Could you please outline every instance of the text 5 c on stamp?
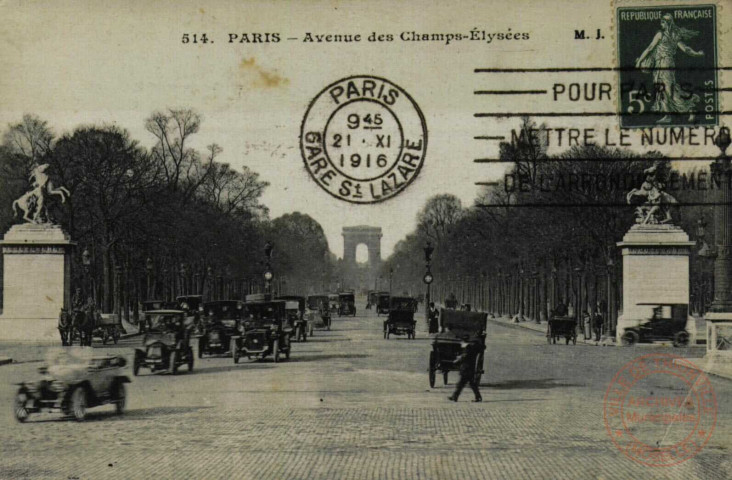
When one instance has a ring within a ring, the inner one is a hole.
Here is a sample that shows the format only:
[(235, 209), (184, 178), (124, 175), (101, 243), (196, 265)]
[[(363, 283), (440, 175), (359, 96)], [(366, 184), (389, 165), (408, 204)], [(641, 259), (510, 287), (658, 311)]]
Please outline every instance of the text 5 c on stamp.
[(342, 79), (326, 87), (312, 100), (302, 122), (300, 140), (301, 151), (306, 168), (314, 180), (330, 195), (352, 203), (363, 204), (380, 202), (393, 197), (405, 189), (418, 175), (424, 162), (427, 145), (427, 130), (424, 116), (415, 101), (400, 87), (386, 79), (372, 76), (355, 76)]

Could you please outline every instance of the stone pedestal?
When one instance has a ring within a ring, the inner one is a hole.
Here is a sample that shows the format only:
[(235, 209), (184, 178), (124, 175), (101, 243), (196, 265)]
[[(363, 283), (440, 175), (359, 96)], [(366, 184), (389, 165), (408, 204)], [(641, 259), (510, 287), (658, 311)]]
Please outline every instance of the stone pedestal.
[(732, 313), (726, 312), (708, 312), (705, 317), (706, 323), (706, 331), (707, 339), (706, 354), (701, 365), (705, 371), (732, 379)]
[(59, 226), (51, 225), (23, 224), (12, 226), (1, 241), (4, 265), (3, 272), (3, 310), (0, 319), (0, 340), (42, 343), (59, 341), (57, 326), (58, 318), (61, 308), (70, 305), (70, 251), (73, 244), (68, 236)]
[[(621, 325), (623, 318), (631, 318), (647, 313), (647, 308), (637, 307), (643, 303), (689, 304), (689, 256), (691, 247), (695, 244), (679, 226), (665, 224), (655, 225), (638, 224), (633, 226), (617, 245), (622, 248), (623, 262), (623, 314), (618, 320), (618, 328)], [(694, 343), (696, 336), (695, 327), (689, 326), (691, 339)], [(618, 344), (620, 344), (620, 328), (618, 329)]]

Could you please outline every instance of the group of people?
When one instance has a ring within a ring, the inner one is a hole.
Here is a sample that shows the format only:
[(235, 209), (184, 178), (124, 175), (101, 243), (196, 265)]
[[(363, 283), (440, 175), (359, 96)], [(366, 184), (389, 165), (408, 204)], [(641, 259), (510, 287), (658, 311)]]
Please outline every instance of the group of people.
[[(590, 339), (593, 332), (595, 336), (595, 341), (599, 341), (603, 333), (605, 320), (602, 312), (606, 309), (603, 301), (598, 301), (596, 307), (592, 313), (588, 310), (584, 311), (581, 319), (581, 323), (580, 327), (585, 334), (585, 339)], [(563, 317), (574, 317), (574, 310), (571, 304), (568, 306), (560, 301), (552, 311), (552, 316)], [(586, 332), (591, 331), (588, 337)]]

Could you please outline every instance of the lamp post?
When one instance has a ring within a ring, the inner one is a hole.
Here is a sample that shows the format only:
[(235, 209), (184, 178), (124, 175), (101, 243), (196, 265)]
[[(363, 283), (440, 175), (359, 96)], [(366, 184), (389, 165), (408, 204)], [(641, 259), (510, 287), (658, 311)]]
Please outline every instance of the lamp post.
[(393, 267), (391, 267), (389, 273), (389, 290), (390, 296), (393, 294), (392, 290), (393, 280), (393, 275), (394, 271)]
[(430, 319), (429, 317), (430, 313), (431, 291), (430, 292), (431, 284), (433, 281), (433, 276), (431, 272), (431, 261), (434, 248), (428, 239), (424, 248), (426, 267), (426, 271), (422, 281), (426, 284), (425, 311), (425, 319), (429, 328)]
[(268, 241), (265, 245), (264, 250), (266, 261), (264, 276), (265, 282), (265, 293), (271, 294), (271, 282), (274, 276), (271, 267), (271, 260), (272, 252), (274, 247), (272, 243)]
[(85, 280), (84, 278), (85, 290), (86, 290), (85, 295), (86, 299), (91, 295), (96, 306), (96, 302), (93, 288), (92, 287), (90, 272), (91, 260), (91, 255), (86, 247), (82, 253), (82, 262), (84, 270)]
[(148, 256), (145, 263), (146, 277), (146, 290), (145, 299), (150, 300), (152, 296), (152, 274), (154, 266), (153, 260)]
[[(715, 210), (715, 228), (716, 256), (714, 264), (714, 298), (710, 311), (717, 313), (732, 312), (732, 191), (730, 191), (729, 184), (719, 190), (719, 198)], [(732, 173), (732, 167), (730, 163), (730, 159), (725, 153), (731, 142), (729, 128), (721, 127), (715, 143), (721, 151), (720, 157), (711, 164), (712, 174), (723, 180), (726, 178), (728, 182)]]

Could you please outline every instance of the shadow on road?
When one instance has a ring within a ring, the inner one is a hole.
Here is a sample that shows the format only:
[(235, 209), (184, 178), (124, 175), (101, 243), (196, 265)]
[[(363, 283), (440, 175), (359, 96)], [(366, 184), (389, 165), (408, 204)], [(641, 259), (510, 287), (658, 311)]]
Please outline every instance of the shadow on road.
[(293, 351), (293, 356), (288, 360), (284, 360), (284, 362), (288, 363), (295, 363), (317, 361), (324, 360), (347, 359), (355, 359), (366, 358), (371, 357), (371, 355), (363, 354), (337, 354), (311, 355), (299, 357)]
[[(122, 415), (118, 415), (116, 412), (108, 410), (92, 411), (88, 411), (83, 423), (120, 420), (140, 420), (170, 415), (178, 415), (186, 413), (193, 413), (201, 410), (213, 408), (209, 406), (190, 406), (188, 407), (157, 407), (126, 410)], [(27, 424), (67, 422), (73, 424), (77, 423), (72, 418), (56, 412), (48, 413), (43, 412), (43, 418), (37, 418), (31, 417)]]
[(551, 389), (556, 388), (579, 387), (584, 386), (583, 384), (567, 383), (561, 383), (554, 379), (547, 379), (514, 380), (504, 382), (490, 383), (481, 383), (480, 386), (500, 390), (523, 389)]

